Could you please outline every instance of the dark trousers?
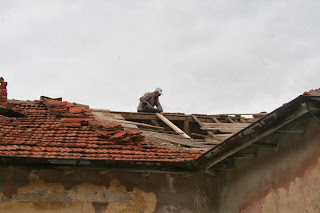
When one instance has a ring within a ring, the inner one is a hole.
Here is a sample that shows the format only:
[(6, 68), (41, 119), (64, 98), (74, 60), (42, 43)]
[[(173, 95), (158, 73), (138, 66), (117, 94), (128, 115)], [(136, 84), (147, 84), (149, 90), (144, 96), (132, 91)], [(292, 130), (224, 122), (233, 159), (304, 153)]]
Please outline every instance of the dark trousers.
[(155, 108), (147, 108), (143, 110), (138, 110), (138, 112), (143, 112), (156, 113), (160, 112), (161, 111)]

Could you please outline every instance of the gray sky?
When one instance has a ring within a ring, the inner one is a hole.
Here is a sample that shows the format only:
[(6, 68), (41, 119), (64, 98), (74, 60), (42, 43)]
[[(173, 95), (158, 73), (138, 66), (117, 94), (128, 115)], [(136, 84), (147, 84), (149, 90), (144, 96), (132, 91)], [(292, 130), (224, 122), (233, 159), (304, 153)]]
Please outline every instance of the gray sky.
[(159, 86), (163, 89), (164, 95), (159, 98), (165, 112), (202, 113), (206, 114), (229, 113), (254, 113), (264, 111), (270, 112), (298, 96), (307, 90), (319, 88), (320, 68), (320, 0), (162, 0), (126, 0), (58, 1), (35, 0), (30, 1), (0, 0), (0, 74), (8, 83), (8, 99), (38, 100), (41, 95), (52, 97), (61, 97), (65, 100), (89, 105), (93, 108), (100, 108), (118, 111), (136, 111), (139, 97)]

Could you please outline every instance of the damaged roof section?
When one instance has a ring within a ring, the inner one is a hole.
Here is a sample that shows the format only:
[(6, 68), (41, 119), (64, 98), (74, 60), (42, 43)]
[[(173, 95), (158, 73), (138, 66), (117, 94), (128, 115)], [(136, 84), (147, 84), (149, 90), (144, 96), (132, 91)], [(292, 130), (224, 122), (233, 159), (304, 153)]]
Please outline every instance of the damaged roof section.
[(41, 97), (40, 101), (18, 101), (8, 100), (8, 107), (22, 114), (24, 117), (14, 117), (0, 116), (0, 156), (24, 158), (45, 159), (63, 159), (125, 161), (184, 161), (191, 160), (199, 156), (202, 152), (189, 150), (165, 149), (148, 142), (139, 130), (133, 129), (125, 129), (119, 124), (108, 123), (95, 120), (90, 110), (87, 106), (66, 102), (61, 99), (53, 99), (46, 97)]
[[(64, 101), (60, 98), (52, 98), (41, 96), (40, 100), (28, 101), (7, 100), (6, 82), (0, 77), (0, 166), (22, 165), (27, 166), (55, 166), (95, 169), (136, 171), (188, 173), (207, 170), (226, 161), (231, 156), (251, 145), (256, 144), (269, 135), (281, 130), (283, 126), (307, 114), (319, 120), (320, 114), (320, 89), (310, 91), (270, 113), (246, 114), (228, 114), (212, 115), (196, 114), (188, 115), (180, 113), (165, 113), (161, 115), (149, 113), (113, 112), (108, 110), (92, 109), (85, 105)], [(226, 163), (221, 168), (225, 168)]]
[[(251, 118), (246, 118), (239, 114), (235, 115), (212, 115), (198, 114), (188, 115), (180, 113), (165, 113), (159, 118), (159, 115), (152, 113), (117, 112), (105, 110), (93, 109), (92, 112), (96, 119), (108, 122), (120, 123), (122, 125), (126, 128), (131, 128), (140, 129), (147, 138), (154, 141), (161, 140), (165, 140), (168, 145), (176, 145), (182, 147), (195, 149), (205, 151), (220, 143), (237, 132), (248, 126), (252, 123), (267, 114), (265, 113), (254, 114), (254, 118), (250, 113)], [(178, 131), (167, 124), (160, 119), (162, 117), (164, 117), (171, 121), (174, 126), (178, 127)], [(191, 139), (186, 139), (185, 133), (191, 137)]]

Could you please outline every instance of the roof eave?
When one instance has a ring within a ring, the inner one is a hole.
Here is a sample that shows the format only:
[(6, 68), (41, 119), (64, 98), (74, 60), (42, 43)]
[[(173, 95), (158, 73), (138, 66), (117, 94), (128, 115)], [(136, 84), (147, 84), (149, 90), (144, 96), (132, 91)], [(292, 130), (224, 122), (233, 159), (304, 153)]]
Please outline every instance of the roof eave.
[(298, 97), (290, 102), (280, 107), (261, 119), (255, 122), (246, 128), (233, 135), (233, 136), (227, 139), (222, 143), (206, 152), (193, 162), (191, 166), (194, 170), (205, 170), (209, 169), (218, 163), (239, 151), (248, 146), (273, 133), (282, 127), (291, 122), (297, 119), (307, 113), (309, 113), (319, 120), (320, 114), (320, 96), (303, 96)]

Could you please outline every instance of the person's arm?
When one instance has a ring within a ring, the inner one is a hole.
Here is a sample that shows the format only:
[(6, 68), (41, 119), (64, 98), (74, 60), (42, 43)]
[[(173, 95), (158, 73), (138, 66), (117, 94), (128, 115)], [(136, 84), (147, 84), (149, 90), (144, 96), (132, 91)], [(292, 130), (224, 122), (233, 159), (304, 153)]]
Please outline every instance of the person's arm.
[(149, 103), (147, 101), (150, 97), (149, 93), (145, 93), (140, 99), (140, 103), (141, 102), (147, 105), (148, 108), (153, 108), (153, 106)]
[(159, 101), (159, 98), (157, 98), (156, 101), (156, 105), (157, 109), (161, 112), (163, 112), (163, 109)]

